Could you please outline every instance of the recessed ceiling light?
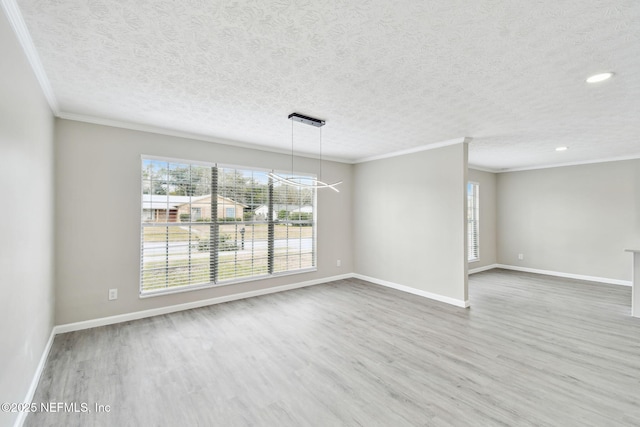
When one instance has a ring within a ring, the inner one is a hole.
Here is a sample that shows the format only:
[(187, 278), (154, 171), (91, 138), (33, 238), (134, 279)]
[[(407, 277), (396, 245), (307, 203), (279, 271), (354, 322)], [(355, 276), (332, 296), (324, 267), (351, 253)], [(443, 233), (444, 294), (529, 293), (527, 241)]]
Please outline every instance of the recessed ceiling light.
[(603, 81), (608, 79), (612, 77), (614, 73), (610, 72), (604, 72), (606, 73), (602, 73), (594, 75), (593, 75), (586, 79), (586, 82), (591, 83), (595, 83)]
[(554, 150), (559, 151), (565, 151), (569, 148), (565, 146), (560, 146), (562, 147), (558, 147)]

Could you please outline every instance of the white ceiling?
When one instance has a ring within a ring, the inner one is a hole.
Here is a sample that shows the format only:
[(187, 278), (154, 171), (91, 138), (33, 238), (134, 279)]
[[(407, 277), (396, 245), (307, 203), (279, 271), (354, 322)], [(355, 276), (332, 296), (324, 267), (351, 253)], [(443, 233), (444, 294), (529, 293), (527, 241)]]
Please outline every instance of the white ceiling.
[[(525, 1), (481, 0), (250, 0), (228, 1), (202, 0), (16, 0), (59, 107), (57, 116), (131, 123), (282, 150), (291, 149), (291, 125), (286, 116), (295, 111), (328, 121), (322, 132), (323, 155), (345, 161), (356, 161), (466, 136), (472, 138), (469, 157), (471, 165), (497, 171), (640, 156), (640, 1), (536, 0)], [(584, 82), (589, 75), (610, 70), (616, 73), (613, 79), (592, 86)], [(297, 151), (317, 152), (317, 146), (296, 146)], [(558, 154), (556, 146), (569, 146), (569, 150)]]

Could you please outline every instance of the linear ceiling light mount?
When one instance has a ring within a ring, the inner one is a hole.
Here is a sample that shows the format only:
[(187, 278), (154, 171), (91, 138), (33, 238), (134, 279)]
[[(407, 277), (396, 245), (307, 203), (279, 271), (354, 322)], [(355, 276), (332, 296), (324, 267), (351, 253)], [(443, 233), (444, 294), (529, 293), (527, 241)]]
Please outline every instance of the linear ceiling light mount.
[(320, 135), (320, 147), (319, 152), (320, 170), (318, 179), (311, 179), (308, 177), (298, 177), (294, 176), (293, 168), (294, 152), (293, 123), (294, 121), (320, 128), (325, 125), (325, 121), (297, 113), (293, 113), (288, 116), (288, 119), (292, 121), (291, 152), (291, 177), (285, 177), (278, 175), (273, 172), (269, 173), (269, 176), (276, 181), (283, 184), (299, 188), (305, 188), (318, 189), (329, 188), (339, 193), (339, 190), (335, 187), (343, 182), (341, 181), (331, 184), (326, 183), (322, 181), (322, 136), (321, 129), (319, 129)]

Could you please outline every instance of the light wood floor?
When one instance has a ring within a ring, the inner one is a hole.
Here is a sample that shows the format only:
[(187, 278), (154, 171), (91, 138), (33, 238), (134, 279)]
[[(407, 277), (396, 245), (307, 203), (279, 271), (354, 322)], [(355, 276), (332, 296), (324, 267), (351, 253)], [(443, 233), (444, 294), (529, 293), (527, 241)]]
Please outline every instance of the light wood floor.
[(630, 288), (498, 270), (475, 274), (470, 279), (471, 309), (466, 310), (357, 280), (348, 280), (57, 336), (33, 402), (70, 402), (110, 405), (110, 413), (30, 413), (26, 426), (491, 426), (495, 425), (613, 426), (640, 425), (640, 319), (630, 318)]

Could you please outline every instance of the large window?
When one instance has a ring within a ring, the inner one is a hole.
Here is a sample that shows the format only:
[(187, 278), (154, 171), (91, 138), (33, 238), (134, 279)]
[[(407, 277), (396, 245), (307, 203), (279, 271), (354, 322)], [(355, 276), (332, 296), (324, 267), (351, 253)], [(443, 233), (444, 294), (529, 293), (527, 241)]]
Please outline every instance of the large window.
[(468, 244), (468, 261), (479, 261), (479, 184), (474, 182), (468, 182), (467, 189), (467, 222)]
[[(316, 195), (314, 190), (280, 184), (269, 178), (269, 171), (154, 158), (142, 158), (141, 248), (141, 294), (155, 294), (231, 283), (282, 274), (315, 270), (315, 229)], [(157, 213), (151, 222), (148, 213), (151, 209)]]

